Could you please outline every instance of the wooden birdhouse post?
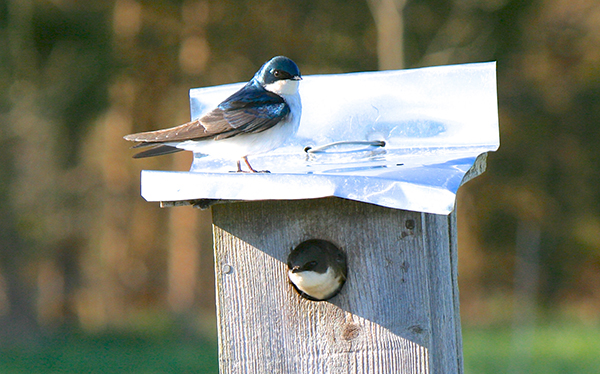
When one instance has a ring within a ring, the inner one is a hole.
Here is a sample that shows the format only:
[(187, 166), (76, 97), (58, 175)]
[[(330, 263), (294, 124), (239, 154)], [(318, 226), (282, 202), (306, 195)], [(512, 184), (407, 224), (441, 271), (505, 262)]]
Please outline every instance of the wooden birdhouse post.
[[(190, 172), (143, 171), (142, 194), (148, 201), (160, 201), (165, 206), (192, 204), (199, 206), (212, 205), (214, 239), (220, 373), (463, 373), (458, 291), (455, 197), (459, 185), (485, 171), (485, 154), (498, 148), (495, 63), (484, 63), (398, 71), (305, 77), (301, 85), (303, 116), (298, 134), (279, 150), (251, 160), (255, 168), (271, 170), (269, 174), (228, 173), (235, 165), (197, 156)], [(326, 301), (312, 301), (300, 296), (288, 281), (286, 260), (292, 248), (309, 239), (322, 239), (335, 244), (346, 254), (348, 269), (346, 282), (338, 295)], [(233, 85), (192, 90), (192, 117), (197, 117), (239, 86)]]

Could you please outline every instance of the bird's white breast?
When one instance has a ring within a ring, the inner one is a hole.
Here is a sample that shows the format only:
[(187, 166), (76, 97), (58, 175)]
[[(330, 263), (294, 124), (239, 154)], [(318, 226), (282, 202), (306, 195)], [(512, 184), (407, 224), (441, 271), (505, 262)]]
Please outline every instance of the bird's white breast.
[(290, 279), (296, 286), (300, 290), (312, 297), (319, 299), (325, 299), (335, 292), (339, 287), (341, 283), (341, 276), (337, 276), (332, 268), (330, 268), (324, 273), (319, 273), (311, 271), (306, 271), (293, 273), (292, 270), (288, 271), (288, 275)]

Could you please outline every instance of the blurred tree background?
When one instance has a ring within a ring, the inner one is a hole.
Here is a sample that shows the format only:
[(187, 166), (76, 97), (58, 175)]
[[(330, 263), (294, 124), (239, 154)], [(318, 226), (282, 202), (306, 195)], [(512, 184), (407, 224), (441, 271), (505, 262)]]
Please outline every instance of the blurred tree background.
[[(41, 365), (23, 372), (44, 372), (49, 365), (58, 370), (71, 356), (73, 373), (99, 364), (77, 362), (74, 345), (93, 357), (100, 347), (130, 354), (122, 361), (115, 359), (105, 372), (133, 372), (147, 364), (147, 372), (200, 369), (215, 373), (216, 361), (210, 213), (189, 208), (161, 209), (139, 197), (140, 169), (188, 170), (192, 156), (186, 153), (140, 161), (131, 160), (132, 152), (122, 136), (131, 132), (169, 127), (189, 120), (188, 89), (248, 80), (259, 66), (274, 55), (287, 55), (296, 61), (304, 75), (415, 67), (497, 60), (501, 149), (488, 157), (488, 172), (461, 188), (458, 200), (461, 304), (467, 372), (522, 372), (534, 366), (539, 328), (550, 323), (567, 323), (578, 327), (548, 335), (563, 338), (573, 331), (597, 331), (600, 324), (600, 55), (600, 4), (595, 0), (165, 0), (5, 0), (0, 3), (0, 317), (0, 366), (17, 367), (19, 359)], [(580, 353), (600, 345), (600, 331), (575, 351)], [(574, 334), (572, 340), (562, 340), (557, 349), (563, 352), (580, 340)], [(544, 374), (576, 367), (562, 361), (563, 369), (544, 368)], [(170, 361), (152, 362), (156, 355), (168, 357)], [(198, 361), (208, 349), (207, 363)]]

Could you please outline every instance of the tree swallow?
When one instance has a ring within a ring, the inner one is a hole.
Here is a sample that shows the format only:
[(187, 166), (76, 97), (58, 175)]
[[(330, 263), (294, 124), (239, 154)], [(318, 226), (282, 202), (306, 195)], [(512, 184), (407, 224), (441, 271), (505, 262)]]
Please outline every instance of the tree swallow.
[(280, 146), (298, 130), (301, 114), (301, 102), (298, 88), (301, 75), (298, 67), (289, 57), (277, 56), (266, 62), (245, 86), (218, 105), (214, 110), (195, 120), (173, 128), (127, 135), (123, 139), (139, 142), (134, 148), (150, 146), (153, 147), (137, 154), (133, 158), (148, 157), (172, 153), (184, 150), (230, 159), (237, 160), (238, 172), (242, 172), (240, 161), (244, 161), (251, 172), (257, 172), (249, 163), (247, 156), (268, 152)]
[(319, 301), (330, 299), (338, 293), (345, 282), (347, 274), (347, 269), (346, 254), (328, 241), (316, 239), (312, 239), (303, 242), (292, 250), (288, 257), (287, 263), (288, 267), (288, 276), (294, 287), (302, 296), (310, 300)]

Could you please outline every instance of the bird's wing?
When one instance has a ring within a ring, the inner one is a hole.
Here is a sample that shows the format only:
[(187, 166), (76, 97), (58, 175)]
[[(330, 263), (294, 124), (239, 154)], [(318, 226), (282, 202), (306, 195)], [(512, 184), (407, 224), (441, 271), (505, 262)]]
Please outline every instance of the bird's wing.
[(147, 143), (175, 142), (188, 140), (215, 139), (223, 139), (246, 133), (256, 133), (264, 131), (272, 127), (282, 120), (290, 111), (289, 107), (282, 97), (272, 93), (257, 85), (249, 84), (221, 103), (217, 108), (200, 118), (182, 125), (172, 128), (128, 135), (124, 137), (126, 140)]
[(142, 142), (134, 147), (136, 147), (148, 145), (145, 143), (158, 143), (175, 141), (174, 142), (192, 139), (196, 138), (207, 137), (206, 135), (202, 136), (202, 134), (207, 134), (204, 126), (200, 120), (195, 120), (176, 127), (160, 130), (132, 134), (124, 136), (124, 140)]
[(217, 139), (229, 138), (244, 133), (258, 133), (266, 130), (272, 127), (281, 121), (290, 111), (289, 107), (282, 97), (270, 92), (259, 86), (249, 84), (220, 104), (217, 108), (200, 119), (206, 130), (209, 133)]

